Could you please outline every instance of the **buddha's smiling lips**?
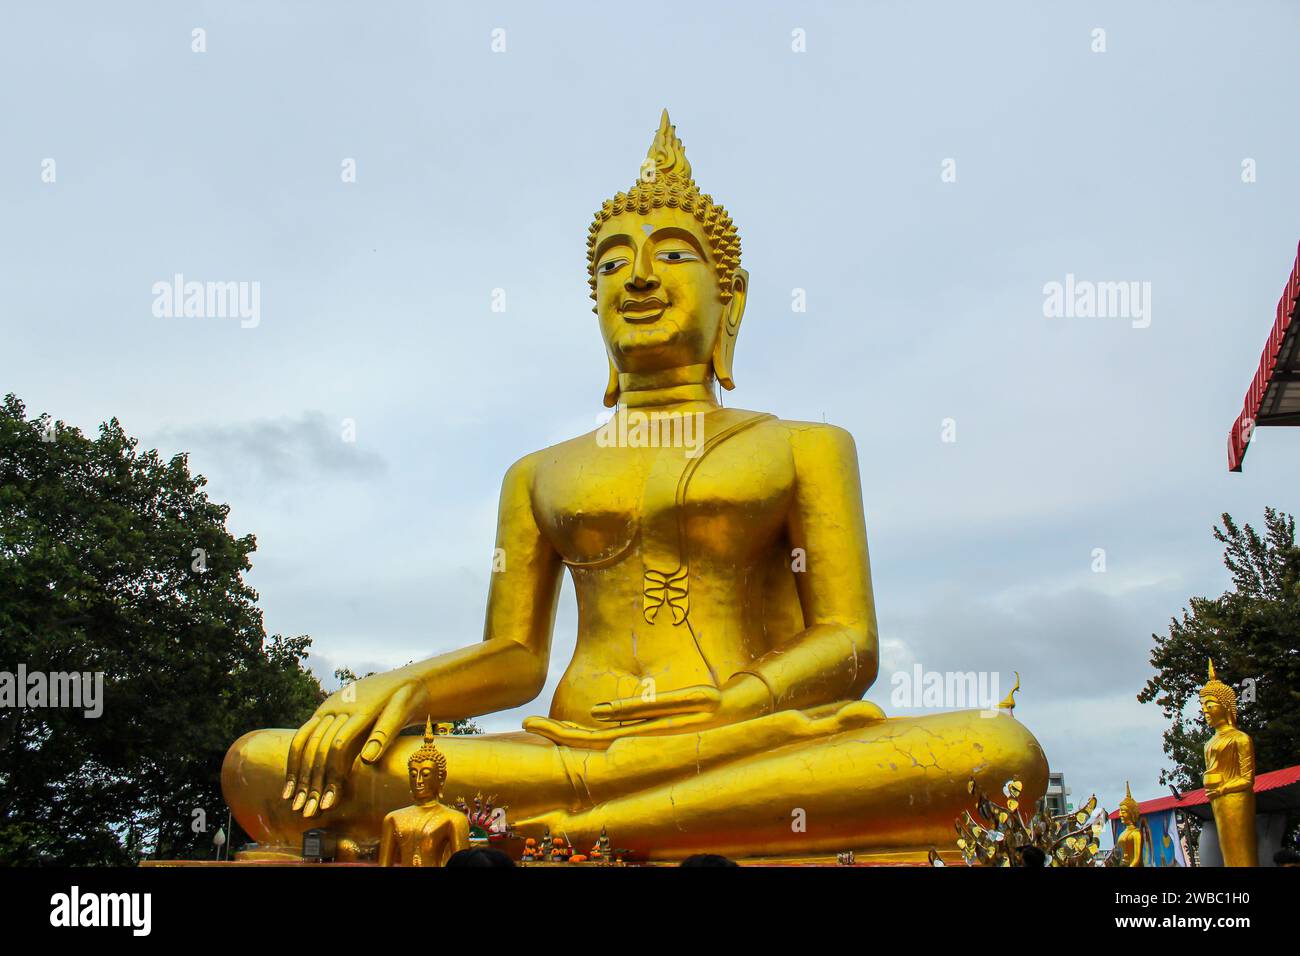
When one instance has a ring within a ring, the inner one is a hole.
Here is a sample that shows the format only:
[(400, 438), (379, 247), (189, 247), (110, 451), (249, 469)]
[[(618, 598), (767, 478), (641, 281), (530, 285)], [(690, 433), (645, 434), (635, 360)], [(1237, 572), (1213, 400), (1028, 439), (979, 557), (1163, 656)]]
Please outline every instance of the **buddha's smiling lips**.
[(625, 302), (620, 306), (620, 312), (625, 320), (632, 323), (639, 324), (654, 322), (664, 314), (668, 307), (666, 303), (656, 298), (652, 298), (644, 300)]

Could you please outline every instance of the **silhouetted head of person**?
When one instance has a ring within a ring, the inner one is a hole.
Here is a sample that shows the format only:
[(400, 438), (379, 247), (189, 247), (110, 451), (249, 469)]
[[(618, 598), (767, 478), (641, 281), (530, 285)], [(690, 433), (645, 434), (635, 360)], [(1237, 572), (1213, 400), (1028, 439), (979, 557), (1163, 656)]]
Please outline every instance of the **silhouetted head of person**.
[(505, 853), (497, 849), (480, 847), (475, 847), (458, 851), (451, 856), (446, 863), (446, 867), (515, 867), (513, 860)]
[(1273, 862), (1275, 866), (1282, 867), (1291, 867), (1300, 866), (1300, 852), (1293, 848), (1282, 848), (1275, 853), (1273, 857)]
[(1035, 867), (1042, 868), (1046, 863), (1047, 857), (1044, 851), (1036, 846), (1031, 845), (1020, 848), (1021, 865), (1027, 867)]
[(695, 854), (681, 861), (680, 866), (685, 867), (737, 867), (738, 864), (722, 855), (714, 854)]

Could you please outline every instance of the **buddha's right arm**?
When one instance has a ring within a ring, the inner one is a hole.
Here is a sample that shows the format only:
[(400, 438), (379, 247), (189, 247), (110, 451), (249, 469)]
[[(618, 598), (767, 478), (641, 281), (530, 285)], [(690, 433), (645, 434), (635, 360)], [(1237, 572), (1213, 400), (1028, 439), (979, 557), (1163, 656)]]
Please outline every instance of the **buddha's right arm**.
[(284, 796), (308, 817), (335, 805), (341, 784), (358, 756), (366, 763), (377, 762), (405, 725), (431, 716), (440, 720), (456, 720), (519, 706), (535, 698), (544, 686), (563, 563), (539, 528), (532, 509), (531, 493), (535, 459), (529, 455), (511, 467), (503, 480), (498, 517), (498, 531), (482, 642), (363, 679), (330, 696), (295, 736), (288, 755)]
[(529, 454), (512, 465), (504, 477), (498, 511), (498, 523), (482, 643), (433, 658), (424, 679), (430, 696), (444, 719), (459, 719), (521, 706), (537, 697), (545, 682), (563, 567), (563, 561), (539, 528), (531, 496), (537, 456)]
[[(531, 494), (536, 458), (530, 454), (511, 466), (503, 480), (482, 642), (414, 664), (436, 718), (447, 720), (461, 719), (520, 706), (536, 698), (545, 683), (563, 563), (539, 528), (534, 513)], [(423, 720), (424, 714), (412, 712), (406, 717)]]

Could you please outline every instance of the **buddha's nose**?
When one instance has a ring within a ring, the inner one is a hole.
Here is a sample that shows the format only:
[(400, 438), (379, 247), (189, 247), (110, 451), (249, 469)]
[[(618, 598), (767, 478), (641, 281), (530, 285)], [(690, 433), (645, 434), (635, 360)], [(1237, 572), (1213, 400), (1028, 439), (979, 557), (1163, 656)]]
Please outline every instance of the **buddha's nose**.
[(660, 281), (655, 273), (653, 253), (650, 244), (646, 242), (635, 255), (632, 269), (628, 279), (625, 283), (625, 287), (628, 291), (652, 289), (659, 287)]

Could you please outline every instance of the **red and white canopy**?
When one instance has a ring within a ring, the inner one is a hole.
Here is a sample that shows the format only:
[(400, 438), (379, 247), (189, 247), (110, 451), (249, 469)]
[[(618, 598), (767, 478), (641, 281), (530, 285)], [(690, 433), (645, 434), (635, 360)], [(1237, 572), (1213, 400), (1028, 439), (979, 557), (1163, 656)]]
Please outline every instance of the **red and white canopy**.
[(1276, 310), (1275, 320), (1265, 345), (1260, 362), (1244, 400), (1242, 409), (1231, 429), (1228, 438), (1228, 457), (1230, 471), (1239, 471), (1254, 428), (1268, 425), (1300, 425), (1300, 322), (1295, 318), (1300, 310), (1300, 248), (1297, 258)]

